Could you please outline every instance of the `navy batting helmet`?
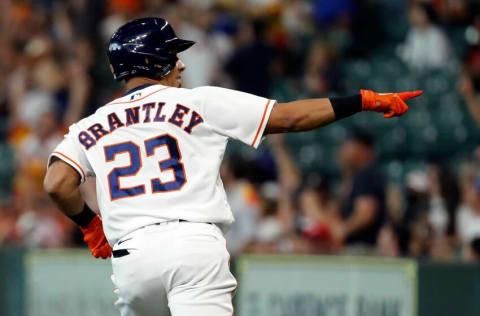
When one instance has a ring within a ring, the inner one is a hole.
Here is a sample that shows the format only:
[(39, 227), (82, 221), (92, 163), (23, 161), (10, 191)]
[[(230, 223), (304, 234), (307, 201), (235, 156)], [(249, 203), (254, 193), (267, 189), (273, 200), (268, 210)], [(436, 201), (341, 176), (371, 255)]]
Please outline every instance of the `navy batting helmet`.
[(156, 79), (160, 79), (166, 75), (174, 68), (177, 61), (177, 53), (185, 50), (192, 46), (195, 42), (181, 39), (178, 38), (170, 24), (165, 20), (161, 18), (154, 18), (150, 17), (133, 20), (120, 27), (113, 35), (109, 43), (108, 50), (108, 55), (114, 77), (117, 81), (123, 80), (135, 76), (142, 76)]

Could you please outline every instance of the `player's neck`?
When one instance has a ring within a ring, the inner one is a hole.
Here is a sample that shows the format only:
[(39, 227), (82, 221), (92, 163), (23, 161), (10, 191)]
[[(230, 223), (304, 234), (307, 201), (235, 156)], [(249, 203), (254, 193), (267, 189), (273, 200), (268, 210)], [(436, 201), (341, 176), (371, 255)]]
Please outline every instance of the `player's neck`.
[(135, 77), (128, 80), (125, 87), (126, 91), (129, 91), (137, 87), (147, 84), (161, 84), (163, 83), (159, 80), (156, 80), (144, 77)]

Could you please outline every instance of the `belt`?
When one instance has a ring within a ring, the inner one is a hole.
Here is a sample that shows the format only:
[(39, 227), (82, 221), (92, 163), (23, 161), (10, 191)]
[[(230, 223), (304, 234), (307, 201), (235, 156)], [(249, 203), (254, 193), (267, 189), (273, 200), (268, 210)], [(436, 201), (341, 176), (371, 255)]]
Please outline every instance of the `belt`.
[(129, 255), (131, 253), (126, 249), (119, 249), (117, 250), (113, 250), (112, 252), (112, 256), (115, 258), (117, 258)]
[[(112, 251), (112, 256), (115, 258), (117, 258), (129, 255), (131, 253), (126, 249), (117, 249)], [(188, 222), (187, 220), (179, 219), (179, 222)], [(160, 223), (151, 224), (154, 225), (160, 225), (165, 222), (158, 222)], [(206, 224), (212, 224), (210, 222)]]

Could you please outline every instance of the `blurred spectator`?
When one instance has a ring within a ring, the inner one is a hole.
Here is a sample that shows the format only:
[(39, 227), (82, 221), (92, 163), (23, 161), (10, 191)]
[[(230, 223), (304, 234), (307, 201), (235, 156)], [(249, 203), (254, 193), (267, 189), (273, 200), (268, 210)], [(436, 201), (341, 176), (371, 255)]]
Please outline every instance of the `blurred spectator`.
[(461, 95), (463, 96), (468, 109), (477, 126), (480, 126), (480, 103), (479, 99), (480, 87), (480, 16), (476, 16), (474, 19), (474, 23), (465, 30), (465, 37), (468, 47), (464, 56), (462, 73), (459, 80), (458, 89)]
[(448, 39), (442, 30), (434, 24), (434, 13), (431, 7), (427, 4), (414, 3), (410, 7), (408, 12), (411, 28), (407, 35), (405, 43), (400, 47), (399, 52), (400, 56), (413, 70), (420, 71), (444, 67), (447, 62), (451, 62), (452, 54), (450, 45)]
[(26, 125), (30, 131), (35, 129), (36, 126), (38, 126), (38, 119), (46, 113), (52, 113), (56, 111), (56, 106), (54, 98), (49, 94), (43, 91), (37, 90), (31, 90), (26, 94), (19, 107), (19, 118), (22, 123)]
[(320, 29), (322, 35), (327, 39), (331, 46), (341, 53), (346, 52), (350, 47), (353, 41), (352, 34), (352, 25), (357, 8), (358, 4), (356, 1), (348, 0), (318, 0), (313, 2), (312, 15), (317, 28)]
[(301, 235), (310, 242), (311, 252), (322, 253), (332, 252), (334, 248), (332, 241), (332, 227), (338, 223), (337, 211), (336, 206), (331, 197), (330, 186), (326, 177), (313, 174), (309, 176), (306, 184), (299, 194), (298, 208), (301, 212), (300, 225)]
[(260, 201), (255, 189), (250, 183), (240, 178), (241, 172), (235, 164), (234, 159), (230, 158), (225, 160), (221, 167), (220, 173), (227, 195), (227, 199), (235, 219), (236, 220), (225, 235), (229, 252), (233, 255), (243, 252), (246, 248), (253, 240), (257, 230), (257, 224), (259, 215)]
[(258, 222), (257, 221), (252, 242), (248, 246), (246, 250), (247, 252), (260, 253), (274, 253), (282, 251), (280, 245), (287, 231), (282, 220), (282, 213), (278, 199), (278, 185), (272, 182), (268, 182), (262, 185), (260, 197), (261, 197)]
[(388, 222), (382, 226), (381, 230), (378, 235), (377, 239), (376, 252), (374, 252), (378, 255), (391, 257), (408, 256), (413, 255), (414, 245), (412, 238), (412, 234), (409, 230), (407, 226), (402, 223)]
[(430, 245), (429, 242), (431, 235), (427, 216), (429, 208), (429, 179), (427, 173), (423, 170), (413, 170), (406, 175), (406, 186), (405, 190), (406, 206), (402, 220), (400, 223), (404, 228), (406, 232), (404, 236), (408, 236), (407, 244), (405, 247), (407, 248), (406, 252), (413, 256), (420, 257), (427, 255), (429, 250)]
[(399, 242), (398, 237), (394, 228), (391, 224), (386, 224), (381, 228), (377, 238), (376, 253), (378, 255), (388, 257), (396, 257), (400, 256)]
[(429, 170), (429, 204), (428, 219), (431, 226), (434, 237), (453, 236), (455, 225), (455, 212), (460, 200), (460, 195), (458, 185), (456, 178), (448, 167), (440, 165), (433, 165)]
[(341, 211), (342, 222), (333, 229), (333, 238), (338, 243), (344, 242), (351, 251), (366, 251), (375, 245), (379, 231), (386, 218), (385, 184), (383, 176), (375, 160), (375, 155), (372, 136), (361, 130), (354, 130), (351, 135), (342, 146), (340, 154), (342, 162), (352, 171), (351, 186), (347, 196), (343, 203)]
[[(286, 31), (289, 35), (291, 41), (296, 41), (306, 36), (310, 35), (313, 31), (313, 22), (310, 17), (312, 9), (310, 2), (296, 1), (291, 1), (284, 3), (284, 7), (281, 13), (281, 20), (284, 27)], [(292, 47), (292, 49), (298, 49), (302, 47)]]
[(333, 50), (326, 43), (316, 42), (311, 47), (305, 64), (304, 79), (304, 85), (306, 92), (306, 97), (324, 97), (333, 92), (340, 92), (343, 90), (339, 71), (336, 66), (335, 58)]
[(422, 213), (426, 213), (428, 209), (428, 198), (429, 180), (427, 175), (425, 171), (419, 170), (415, 170), (410, 172), (406, 175), (406, 207), (405, 212), (403, 218), (404, 222), (408, 225), (420, 219)]
[(276, 135), (269, 135), (268, 140), (275, 164), (277, 176), (277, 182), (265, 182), (261, 187), (261, 202), (260, 215), (257, 226), (257, 230), (254, 242), (249, 246), (249, 251), (258, 252), (266, 251), (269, 252), (297, 252), (297, 239), (291, 234), (294, 234), (296, 216), (293, 207), (293, 195), (299, 184), (300, 180), (300, 174), (289, 153), (285, 145), (283, 135), (279, 134)]
[[(436, 260), (440, 260), (444, 261), (453, 259), (453, 254), (455, 226), (455, 213), (459, 203), (460, 198), (457, 180), (451, 171), (446, 167), (442, 165), (432, 165), (428, 171), (428, 195), (429, 201), (427, 214), (416, 224), (423, 225), (425, 232), (425, 224), (428, 224), (427, 244), (429, 256)], [(425, 241), (417, 240), (425, 246)]]
[(26, 209), (22, 211), (15, 225), (15, 231), (22, 244), (28, 247), (42, 247), (44, 248), (61, 247), (67, 244), (67, 235), (62, 226), (57, 212), (55, 212), (50, 203), (37, 198), (34, 202), (35, 209)]
[(62, 139), (62, 134), (58, 127), (58, 121), (56, 117), (56, 113), (51, 109), (39, 114), (33, 127), (32, 133), (25, 137), (17, 149), (16, 158), (18, 166), (18, 185), (20, 190), (26, 197), (25, 203), (36, 195), (44, 195), (43, 190), (43, 181), (46, 171), (46, 162), (49, 155)]
[(236, 37), (236, 48), (232, 56), (227, 62), (225, 66), (225, 70), (232, 78), (235, 84), (235, 88), (241, 91), (263, 96), (267, 96), (270, 89), (272, 60), (275, 58), (275, 51), (271, 44), (267, 41), (266, 30), (266, 21), (262, 20), (256, 20), (251, 23), (248, 21), (241, 21), (238, 27)]
[[(280, 134), (278, 135), (271, 135), (268, 137), (271, 150), (273, 154), (277, 169), (277, 177), (281, 192), (278, 199), (281, 204), (282, 218), (287, 233), (290, 233), (289, 240), (290, 244), (283, 244), (284, 247), (289, 247), (289, 252), (310, 252), (324, 253), (332, 251), (331, 234), (331, 225), (336, 219), (335, 212), (336, 208), (330, 194), (330, 187), (327, 178), (316, 174), (310, 174), (307, 178), (305, 184), (300, 187), (301, 173), (286, 147), (284, 141), (284, 136)], [(291, 235), (297, 230), (300, 231), (302, 237), (306, 239), (307, 243), (299, 241)]]
[(459, 192), (457, 180), (449, 169), (440, 165), (431, 165), (426, 173), (418, 170), (410, 172), (407, 176), (407, 206), (403, 221), (403, 225), (408, 229), (410, 237), (409, 251), (412, 256), (422, 256), (429, 255), (436, 259), (442, 260), (446, 260), (452, 256), (455, 228), (455, 214), (459, 201)]
[(456, 216), (456, 225), (457, 233), (461, 243), (466, 245), (473, 241), (475, 238), (480, 237), (480, 183), (476, 182), (469, 185), (463, 185), (463, 191), (462, 204), (458, 208)]
[[(225, 85), (222, 68), (227, 60), (233, 52), (233, 40), (226, 32), (231, 31), (217, 27), (215, 30), (213, 25), (215, 14), (210, 10), (204, 9), (193, 12), (185, 10), (186, 19), (179, 19), (175, 16), (172, 22), (169, 18), (170, 23), (179, 23), (175, 28), (178, 32), (180, 37), (194, 40), (197, 43), (188, 50), (181, 53), (180, 57), (189, 70), (183, 73), (185, 87), (192, 88), (200, 86), (215, 84)], [(233, 23), (225, 16), (226, 21), (223, 23)]]

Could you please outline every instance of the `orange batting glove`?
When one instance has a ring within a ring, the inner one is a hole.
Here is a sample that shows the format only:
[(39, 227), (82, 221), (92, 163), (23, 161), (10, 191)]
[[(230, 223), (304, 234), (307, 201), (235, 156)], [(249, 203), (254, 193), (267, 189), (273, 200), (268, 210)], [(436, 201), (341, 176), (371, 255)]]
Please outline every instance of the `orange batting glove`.
[(360, 90), (362, 98), (362, 111), (371, 111), (380, 112), (384, 113), (384, 118), (390, 118), (396, 116), (401, 116), (409, 109), (405, 101), (411, 98), (416, 97), (422, 94), (424, 92), (420, 90), (408, 92), (388, 93), (377, 93), (370, 90)]
[(86, 227), (79, 227), (84, 236), (84, 240), (89, 247), (92, 254), (95, 258), (100, 258), (105, 259), (111, 256), (112, 252), (112, 248), (111, 247), (106, 239), (103, 229), (102, 224), (102, 220), (97, 214), (90, 222)]

